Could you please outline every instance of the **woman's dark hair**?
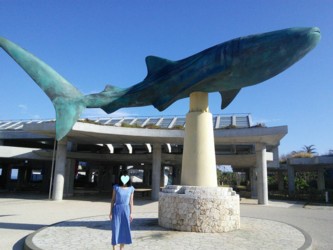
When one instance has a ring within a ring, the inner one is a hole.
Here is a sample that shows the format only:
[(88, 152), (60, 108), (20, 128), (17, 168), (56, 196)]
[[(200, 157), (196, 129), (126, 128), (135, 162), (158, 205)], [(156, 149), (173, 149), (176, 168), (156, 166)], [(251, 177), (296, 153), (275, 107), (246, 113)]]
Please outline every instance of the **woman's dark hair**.
[(125, 186), (129, 187), (132, 186), (131, 179), (130, 177), (129, 179), (129, 181), (125, 184), (123, 184), (121, 180), (121, 176), (127, 176), (131, 177), (129, 175), (127, 170), (121, 170), (118, 178), (118, 185), (121, 186)]

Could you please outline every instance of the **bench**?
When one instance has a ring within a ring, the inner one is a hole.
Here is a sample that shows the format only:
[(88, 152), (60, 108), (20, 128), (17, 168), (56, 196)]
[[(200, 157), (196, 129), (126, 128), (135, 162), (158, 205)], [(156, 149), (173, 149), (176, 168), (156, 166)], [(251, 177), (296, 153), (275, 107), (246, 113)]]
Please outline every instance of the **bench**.
[(141, 193), (142, 198), (143, 197), (152, 195), (151, 194), (152, 189), (148, 188), (135, 188), (135, 193)]

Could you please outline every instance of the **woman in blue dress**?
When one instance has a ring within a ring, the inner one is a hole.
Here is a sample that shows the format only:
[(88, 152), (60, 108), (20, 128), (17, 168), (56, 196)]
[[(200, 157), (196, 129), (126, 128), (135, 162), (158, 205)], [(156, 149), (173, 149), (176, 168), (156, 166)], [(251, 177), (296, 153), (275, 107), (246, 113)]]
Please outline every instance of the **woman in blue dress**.
[(113, 250), (116, 250), (116, 245), (120, 244), (120, 250), (124, 249), (124, 244), (132, 244), (130, 224), (133, 219), (132, 215), (133, 209), (133, 202), (134, 188), (131, 183), (130, 178), (126, 170), (122, 170), (119, 177), (119, 184), (114, 185), (113, 190), (110, 213), (109, 217), (111, 221), (112, 227), (112, 240)]

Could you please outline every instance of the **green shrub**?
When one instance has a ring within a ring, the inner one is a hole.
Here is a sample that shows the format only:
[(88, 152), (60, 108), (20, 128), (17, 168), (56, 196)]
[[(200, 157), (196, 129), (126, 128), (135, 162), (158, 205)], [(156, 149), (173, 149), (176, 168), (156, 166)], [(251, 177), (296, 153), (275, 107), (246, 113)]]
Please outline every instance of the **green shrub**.
[(312, 153), (304, 152), (297, 152), (291, 155), (292, 158), (312, 158), (313, 156), (313, 154)]
[(148, 124), (144, 126), (144, 128), (151, 129), (160, 129), (161, 127), (157, 125), (153, 124)]
[(136, 124), (131, 124), (123, 122), (121, 125), (121, 127), (132, 128), (141, 128), (141, 126), (139, 124), (135, 123)]
[(185, 127), (181, 125), (176, 125), (171, 128), (172, 129), (176, 129), (181, 130), (185, 129)]

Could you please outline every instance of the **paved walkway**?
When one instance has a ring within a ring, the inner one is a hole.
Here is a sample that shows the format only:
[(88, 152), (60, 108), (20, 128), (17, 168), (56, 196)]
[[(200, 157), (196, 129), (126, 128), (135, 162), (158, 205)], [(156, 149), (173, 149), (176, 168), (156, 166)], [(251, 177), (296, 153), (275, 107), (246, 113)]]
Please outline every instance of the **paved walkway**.
[[(276, 202), (270, 202), (270, 206), (257, 206), (255, 200), (243, 200), (241, 202), (241, 229), (233, 232), (216, 234), (181, 232), (167, 230), (158, 226), (157, 219), (158, 203), (147, 200), (135, 200), (135, 219), (132, 224), (132, 232), (133, 244), (126, 247), (126, 249), (226, 249), (311, 249), (313, 241), (318, 243), (322, 242), (321, 234), (326, 238), (325, 231), (329, 236), (333, 228), (332, 224), (333, 212), (332, 207), (322, 207), (314, 206), (304, 210), (304, 204), (300, 203)], [(59, 202), (52, 201), (39, 197), (4, 197), (0, 195), (0, 250), (15, 250), (22, 249), (25, 241), (27, 249), (92, 249), (96, 250), (111, 249), (110, 243), (111, 239), (110, 222), (107, 216), (109, 209), (109, 199), (98, 197), (89, 197), (85, 200), (75, 199), (66, 200)], [(317, 244), (314, 249), (332, 249), (333, 241), (330, 236), (323, 245)], [(321, 227), (318, 234), (305, 224), (304, 221), (310, 223), (316, 227)], [(318, 218), (325, 218), (325, 221), (318, 221)], [(307, 232), (309, 228), (311, 237)]]
[[(135, 214), (136, 219), (132, 223), (132, 236), (133, 244), (126, 247), (126, 249), (159, 250), (190, 249), (274, 249), (310, 249), (311, 245), (311, 239), (308, 235), (292, 226), (283, 223), (266, 220), (245, 217), (241, 218), (241, 229), (233, 232), (225, 233), (198, 233), (171, 231), (158, 226), (157, 213), (144, 213), (140, 214)], [(94, 249), (103, 250), (111, 249), (110, 242), (111, 242), (110, 223), (105, 216), (92, 217), (77, 219), (63, 222), (47, 227), (28, 237), (26, 244), (30, 250), (36, 250), (43, 249), (48, 250), (78, 250), (85, 249), (90, 250)]]

